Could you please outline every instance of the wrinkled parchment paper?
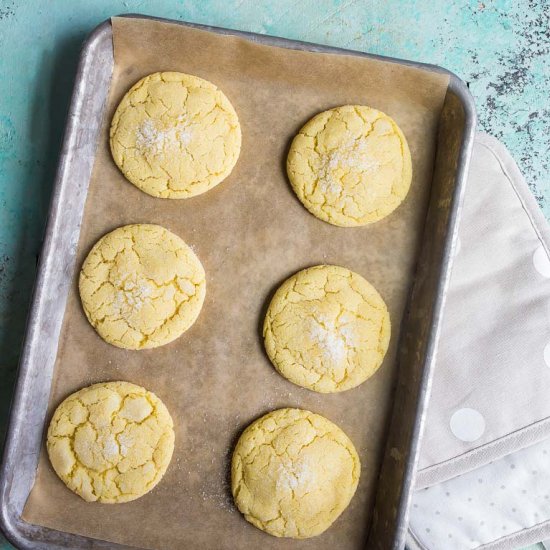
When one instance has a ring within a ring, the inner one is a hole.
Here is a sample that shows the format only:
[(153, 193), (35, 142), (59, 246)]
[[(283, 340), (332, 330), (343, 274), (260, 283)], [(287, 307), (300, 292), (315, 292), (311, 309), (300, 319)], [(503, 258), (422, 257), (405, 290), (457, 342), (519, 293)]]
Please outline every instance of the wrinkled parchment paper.
[[(60, 341), (48, 416), (66, 395), (94, 382), (120, 379), (137, 383), (156, 393), (166, 404), (175, 420), (176, 444), (173, 460), (163, 480), (151, 493), (131, 503), (114, 505), (87, 503), (67, 489), (53, 471), (43, 449), (35, 484), (23, 513), (26, 521), (60, 530), (143, 548), (237, 549), (360, 549), (366, 540), (391, 403), (399, 329), (414, 271), (430, 186), (438, 120), (448, 81), (446, 76), (394, 64), (350, 56), (320, 54), (259, 45), (247, 40), (145, 19), (115, 18), (113, 22), (115, 66), (108, 104), (86, 204), (72, 288), (68, 300)], [(316, 538), (303, 541), (276, 539), (249, 525), (233, 506), (228, 484), (229, 461), (235, 440), (246, 425), (267, 411), (288, 406), (305, 408), (324, 415), (344, 429), (357, 447), (363, 466), (359, 488), (350, 506), (328, 531)], [(109, 156), (108, 132), (111, 116), (126, 90), (143, 76), (156, 71), (183, 71), (210, 80), (223, 90), (237, 110), (243, 130), (242, 154), (231, 176), (211, 191), (186, 201), (152, 198), (126, 181)], [(389, 306), (393, 331), (389, 352), (378, 374), (358, 388), (339, 394), (320, 395), (295, 386), (276, 373), (263, 351), (260, 328), (271, 294), (285, 278), (304, 267), (324, 263), (340, 264), (360, 273), (376, 286)], [(148, 351), (125, 351), (105, 343), (88, 323), (82, 311), (77, 290), (78, 273), (84, 257), (99, 237), (120, 225), (139, 222), (161, 224), (193, 246), (207, 272), (207, 297), (196, 325), (170, 345)], [(284, 172), (285, 158), (292, 137), (309, 118), (321, 111), (341, 104), (367, 104), (390, 114), (402, 128), (412, 151), (414, 179), (406, 202), (385, 220), (364, 228), (339, 228), (320, 221), (306, 211), (291, 190)]]

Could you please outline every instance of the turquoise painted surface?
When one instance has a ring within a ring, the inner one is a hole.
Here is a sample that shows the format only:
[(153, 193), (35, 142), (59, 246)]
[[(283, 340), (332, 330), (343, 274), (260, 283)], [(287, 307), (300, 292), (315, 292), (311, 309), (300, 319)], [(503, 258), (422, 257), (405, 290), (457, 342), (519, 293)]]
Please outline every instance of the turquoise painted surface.
[(283, 0), (268, 2), (249, 0), (93, 0), (51, 0), (44, 2), (0, 0), (0, 202), (0, 429), (3, 436), (10, 398), (49, 198), (80, 46), (89, 31), (111, 15), (135, 12), (282, 36), (437, 64), (447, 67), (468, 82), (477, 104), (481, 128), (501, 139), (512, 151), (546, 216), (550, 220), (550, 186), (549, 167), (550, 139), (550, 33), (549, 29), (550, 3), (546, 0), (445, 1), (407, 0), (385, 2), (369, 0)]

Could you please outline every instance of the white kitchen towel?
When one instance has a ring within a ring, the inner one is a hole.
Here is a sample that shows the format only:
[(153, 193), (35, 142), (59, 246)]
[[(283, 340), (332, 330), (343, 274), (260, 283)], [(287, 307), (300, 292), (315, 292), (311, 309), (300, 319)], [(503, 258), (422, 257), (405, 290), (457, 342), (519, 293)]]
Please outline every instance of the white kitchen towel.
[(443, 316), (442, 330), (419, 465), (418, 486), (425, 487), (446, 480), (550, 436), (550, 266), (549, 255), (550, 231), (544, 218), (512, 158), (503, 145), (491, 136), (478, 134), (475, 141), (447, 302)]
[(550, 232), (545, 220), (512, 158), (503, 145), (491, 136), (478, 134), (476, 138), (448, 296), (419, 466), (418, 490), (413, 499), (409, 536), (409, 547), (421, 550), (512, 549), (550, 537), (550, 332)]
[(410, 518), (408, 546), (410, 550), (464, 550), (468, 549), (515, 550), (550, 537), (550, 439), (546, 439), (527, 448), (517, 451), (479, 468), (441, 483), (419, 491), (414, 495)]

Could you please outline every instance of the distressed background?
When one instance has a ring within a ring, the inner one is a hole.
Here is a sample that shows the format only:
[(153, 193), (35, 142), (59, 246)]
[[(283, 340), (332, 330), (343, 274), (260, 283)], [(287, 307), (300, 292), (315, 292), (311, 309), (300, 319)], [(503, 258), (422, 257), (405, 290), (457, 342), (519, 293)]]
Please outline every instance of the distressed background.
[(378, 0), (276, 0), (272, 1), (242, 0), (48, 0), (44, 2), (0, 0), (0, 244), (0, 442), (3, 438), (9, 404), (49, 199), (80, 47), (87, 34), (100, 22), (112, 15), (123, 13), (141, 13), (280, 36), (437, 64), (454, 71), (468, 83), (477, 103), (480, 128), (502, 140), (513, 153), (545, 215), (550, 220), (550, 187), (549, 164), (550, 140), (550, 2), (546, 0), (392, 0), (385, 2)]

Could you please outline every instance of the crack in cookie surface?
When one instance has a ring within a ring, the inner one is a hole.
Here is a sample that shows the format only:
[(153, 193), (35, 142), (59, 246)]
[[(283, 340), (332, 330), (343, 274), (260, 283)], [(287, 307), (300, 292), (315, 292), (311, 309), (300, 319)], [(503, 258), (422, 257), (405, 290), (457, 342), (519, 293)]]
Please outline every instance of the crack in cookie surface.
[(228, 176), (237, 162), (241, 146), (241, 129), (236, 112), (226, 96), (214, 84), (195, 76), (174, 72), (162, 72), (152, 74), (140, 80), (127, 93), (118, 106), (112, 121), (110, 132), (110, 142), (113, 159), (128, 180), (150, 195), (165, 198), (188, 198), (205, 192), (218, 184)]
[(280, 286), (273, 297), (264, 320), (263, 333), (266, 352), (276, 369), (291, 382), (321, 393), (339, 392), (355, 387), (372, 376), (381, 365), (388, 348), (391, 332), (391, 325), (387, 307), (376, 289), (361, 276), (343, 267), (328, 265), (323, 265), (305, 269), (292, 276)]
[(300, 409), (280, 409), (267, 414), (254, 422), (243, 432), (235, 448), (232, 461), (232, 491), (237, 507), (253, 525), (275, 536), (281, 537), (306, 538), (318, 535), (327, 529), (347, 507), (356, 490), (360, 474), (360, 461), (352, 442), (340, 428), (322, 416)]
[(386, 114), (366, 106), (346, 105), (318, 114), (305, 124), (293, 141), (287, 159), (287, 172), (292, 186), (299, 199), (312, 214), (329, 223), (340, 226), (359, 226), (375, 222), (390, 214), (405, 199), (410, 187), (412, 176), (411, 156), (406, 139), (396, 123)]
[(204, 302), (206, 282), (204, 269), (196, 255), (184, 241), (161, 226), (146, 224), (135, 224), (118, 228), (100, 239), (92, 249), (85, 261), (80, 274), (79, 287), (83, 308), (89, 321), (103, 339), (116, 346), (128, 349), (153, 348), (170, 342), (187, 330), (196, 320)]
[(133, 500), (150, 491), (162, 478), (170, 462), (174, 447), (174, 434), (172, 418), (165, 406), (157, 396), (141, 387), (127, 382), (110, 382), (96, 384), (76, 392), (63, 401), (56, 410), (50, 423), (47, 436), (47, 450), (52, 465), (56, 473), (67, 486), (85, 500), (107, 503), (119, 503)]

